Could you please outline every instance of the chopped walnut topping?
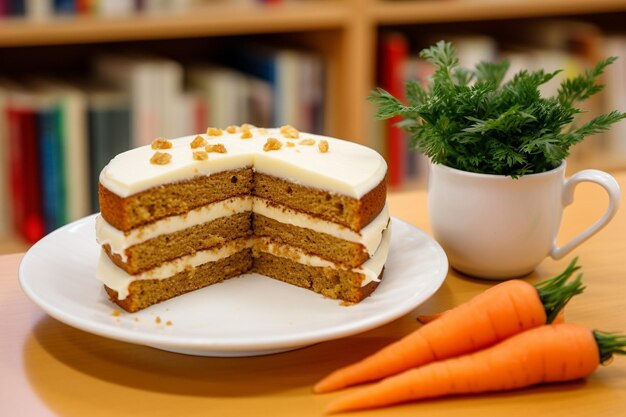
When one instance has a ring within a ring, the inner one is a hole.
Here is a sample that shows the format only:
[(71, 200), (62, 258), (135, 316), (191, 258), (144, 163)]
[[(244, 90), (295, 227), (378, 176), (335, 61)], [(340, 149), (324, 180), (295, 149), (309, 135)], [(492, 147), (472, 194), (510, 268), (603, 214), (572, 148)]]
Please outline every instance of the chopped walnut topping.
[(280, 127), (280, 132), (284, 137), (289, 138), (295, 139), (299, 138), (299, 132), (297, 129), (290, 125), (285, 125)]
[(207, 143), (206, 139), (199, 135), (198, 134), (190, 144), (190, 147), (193, 149), (199, 148), (205, 146)]
[(245, 123), (241, 125), (241, 129), (244, 130), (248, 130), (256, 128), (257, 127), (253, 125), (248, 123)]
[(201, 161), (202, 160), (208, 160), (208, 153), (205, 151), (194, 151), (193, 154), (193, 159)]
[(315, 144), (315, 141), (316, 140), (308, 138), (310, 139), (304, 139), (299, 142), (300, 145), (311, 146)]
[(209, 127), (207, 130), (207, 135), (212, 136), (220, 136), (223, 134), (222, 130), (217, 128)]
[(329, 146), (328, 141), (324, 140), (321, 140), (318, 145), (318, 148), (321, 153), (327, 153), (329, 149)]
[(116, 309), (116, 311), (115, 309), (112, 313), (112, 316), (117, 317), (121, 315), (122, 314), (121, 311)]
[(160, 316), (158, 316), (155, 318), (155, 322), (156, 324), (160, 324), (161, 323), (161, 319)]
[(249, 139), (253, 137), (253, 136), (250, 130), (248, 129), (243, 129), (240, 138), (243, 139)]
[(231, 125), (226, 128), (226, 131), (231, 134), (236, 133), (238, 131), (238, 127), (234, 125)]
[(204, 149), (208, 152), (221, 153), (227, 153), (227, 151), (224, 145), (222, 144), (216, 144), (212, 145), (207, 145)]
[(271, 137), (270, 138), (269, 137), (264, 145), (263, 150), (267, 152), (269, 151), (276, 150), (280, 150), (282, 147), (282, 142), (281, 142), (275, 138)]
[(287, 141), (286, 144), (287, 147), (295, 147), (295, 143), (291, 141)]
[(150, 163), (157, 165), (164, 165), (168, 164), (171, 160), (172, 158), (171, 154), (159, 152), (158, 151), (150, 158)]
[(172, 148), (172, 143), (168, 140), (164, 138), (160, 137), (156, 139), (151, 143), (151, 148), (154, 149), (168, 149)]

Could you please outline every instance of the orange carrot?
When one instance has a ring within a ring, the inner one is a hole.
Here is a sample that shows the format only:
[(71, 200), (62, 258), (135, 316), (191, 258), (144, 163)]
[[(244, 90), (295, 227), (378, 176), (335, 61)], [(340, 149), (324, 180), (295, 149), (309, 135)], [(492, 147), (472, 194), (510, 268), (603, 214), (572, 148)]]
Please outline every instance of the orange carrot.
[(599, 364), (611, 358), (614, 353), (625, 354), (626, 337), (592, 331), (584, 327), (572, 324), (543, 325), (516, 335), (494, 346), (478, 352), (429, 364), (423, 367), (410, 370), (331, 401), (326, 410), (329, 413), (374, 408), (415, 400), (458, 394), (467, 394), (510, 390), (544, 383), (574, 380), (590, 375)]
[(479, 350), (492, 345), (522, 331), (552, 322), (557, 314), (573, 296), (582, 292), (581, 275), (577, 276), (571, 283), (566, 282), (578, 268), (575, 258), (563, 273), (553, 278), (533, 285), (521, 280), (510, 280), (494, 286), (465, 303), (443, 313), (441, 317), (357, 363), (335, 371), (314, 386), (314, 392), (319, 393), (329, 392), (357, 384), (377, 380), (417, 366)]
[[(445, 312), (431, 314), (419, 315), (415, 319), (421, 324), (427, 324), (441, 317), (445, 313)], [(552, 324), (565, 323), (565, 315), (564, 310), (561, 310), (552, 322)]]

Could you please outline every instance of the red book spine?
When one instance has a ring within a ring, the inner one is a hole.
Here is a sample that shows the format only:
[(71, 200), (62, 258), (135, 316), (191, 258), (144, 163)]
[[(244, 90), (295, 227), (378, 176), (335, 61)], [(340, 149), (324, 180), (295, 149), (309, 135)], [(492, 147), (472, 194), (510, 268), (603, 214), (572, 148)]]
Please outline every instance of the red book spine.
[[(408, 46), (406, 38), (400, 34), (391, 34), (384, 37), (380, 46), (380, 53), (379, 62), (380, 86), (394, 96), (402, 100), (404, 99), (404, 68), (408, 55)], [(405, 172), (407, 141), (406, 134), (394, 125), (402, 119), (399, 117), (395, 117), (387, 120), (385, 129), (387, 144), (388, 177), (390, 186), (397, 187), (403, 183)]]
[(9, 170), (11, 194), (13, 205), (12, 210), (14, 217), (15, 228), (28, 242), (35, 242), (44, 236), (44, 225), (42, 204), (39, 156), (37, 141), (37, 132), (36, 117), (33, 109), (17, 108), (8, 107), (7, 111), (9, 150)]

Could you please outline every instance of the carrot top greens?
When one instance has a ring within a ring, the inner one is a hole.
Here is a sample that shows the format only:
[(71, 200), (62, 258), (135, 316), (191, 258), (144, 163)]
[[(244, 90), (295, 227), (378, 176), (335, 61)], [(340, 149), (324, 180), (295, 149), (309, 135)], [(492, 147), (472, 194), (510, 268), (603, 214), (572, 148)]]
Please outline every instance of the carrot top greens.
[(598, 346), (600, 358), (600, 363), (604, 363), (612, 358), (613, 354), (619, 354), (626, 355), (626, 335), (623, 335), (598, 331), (594, 330), (592, 333)]
[(566, 269), (562, 273), (555, 277), (533, 284), (537, 290), (540, 299), (545, 309), (547, 317), (546, 323), (552, 323), (558, 314), (569, 301), (572, 297), (583, 292), (585, 288), (582, 284), (582, 274), (578, 274), (571, 282), (567, 282), (574, 273), (582, 267), (576, 265), (578, 258), (576, 257), (570, 263)]
[(413, 147), (426, 155), (434, 162), (465, 171), (510, 176), (514, 178), (527, 174), (544, 172), (557, 167), (569, 154), (569, 148), (589, 136), (606, 130), (614, 123), (626, 117), (626, 113), (615, 111), (598, 116), (579, 127), (573, 125), (575, 116), (583, 111), (576, 105), (602, 90), (603, 86), (597, 82), (606, 67), (615, 61), (615, 57), (607, 58), (577, 77), (563, 81), (556, 96), (546, 98), (541, 96), (539, 88), (560, 72), (520, 71), (509, 81), (503, 82), (510, 64), (506, 61), (495, 63), (481, 62), (474, 69), (461, 68), (452, 43), (442, 41), (422, 51), (420, 56), (435, 65), (436, 70), (427, 89), (415, 80), (408, 81), (405, 87), (406, 105), (383, 89), (374, 90), (368, 99), (378, 105), (377, 118), (385, 120), (398, 115), (404, 118), (398, 125), (410, 133)]

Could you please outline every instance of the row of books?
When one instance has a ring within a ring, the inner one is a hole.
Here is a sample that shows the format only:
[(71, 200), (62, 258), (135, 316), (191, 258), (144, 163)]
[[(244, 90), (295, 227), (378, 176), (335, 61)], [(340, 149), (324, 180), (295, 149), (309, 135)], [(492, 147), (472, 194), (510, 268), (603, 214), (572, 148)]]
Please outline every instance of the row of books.
[(78, 15), (125, 16), (140, 13), (155, 13), (183, 11), (209, 3), (235, 3), (239, 4), (250, 3), (275, 4), (282, 3), (283, 0), (0, 0), (0, 17), (23, 17), (31, 19), (44, 19), (56, 16)]
[[(551, 71), (562, 69), (561, 73), (542, 88), (541, 95), (550, 96), (556, 93), (560, 83), (564, 78), (575, 76), (607, 56), (619, 56), (618, 61), (607, 69), (604, 81), (612, 87), (584, 103), (587, 112), (579, 122), (603, 112), (616, 109), (626, 112), (626, 35), (605, 35), (596, 27), (590, 24), (570, 21), (545, 21), (519, 30), (524, 35), (519, 39), (498, 40), (494, 37), (478, 34), (433, 35), (426, 38), (414, 39), (404, 33), (392, 32), (382, 35), (379, 46), (379, 63), (377, 84), (397, 97), (403, 97), (404, 83), (410, 79), (417, 80), (426, 85), (434, 70), (433, 66), (419, 57), (419, 51), (441, 39), (453, 42), (462, 66), (471, 67), (480, 62), (507, 59), (511, 65), (505, 82), (521, 69)], [(412, 150), (408, 135), (396, 126), (397, 118), (385, 122), (374, 140), (374, 146), (385, 153), (389, 166), (390, 185), (396, 189), (424, 183), (428, 162), (424, 156)], [(607, 133), (594, 138), (589, 138), (573, 150), (572, 158), (584, 159), (594, 152), (604, 154), (616, 152), (621, 153), (621, 158), (626, 160), (626, 122), (622, 121)]]
[(100, 56), (94, 60), (94, 75), (89, 80), (68, 82), (47, 77), (25, 77), (18, 80), (0, 79), (0, 216), (0, 235), (18, 234), (28, 241), (33, 242), (62, 225), (98, 210), (97, 189), (99, 173), (113, 156), (130, 148), (148, 144), (156, 137), (176, 137), (205, 132), (208, 126), (223, 127), (233, 124), (251, 123), (260, 126), (272, 126), (290, 123), (308, 131), (323, 132), (323, 63), (317, 55), (291, 50), (274, 50), (258, 48), (233, 66), (197, 65), (185, 66), (169, 59), (123, 55)]

